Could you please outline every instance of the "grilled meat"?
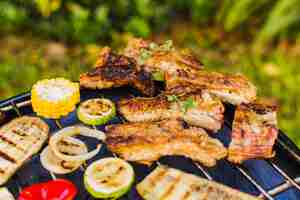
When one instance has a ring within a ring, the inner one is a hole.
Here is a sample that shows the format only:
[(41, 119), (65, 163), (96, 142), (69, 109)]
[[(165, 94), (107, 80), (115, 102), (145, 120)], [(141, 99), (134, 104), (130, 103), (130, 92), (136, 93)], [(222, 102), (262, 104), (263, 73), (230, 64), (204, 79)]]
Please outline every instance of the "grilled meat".
[(240, 163), (247, 159), (256, 158), (269, 158), (274, 156), (273, 150), (273, 146), (277, 137), (278, 133), (276, 114), (277, 109), (277, 105), (273, 102), (263, 100), (262, 100), (247, 104), (243, 104), (237, 107), (233, 123), (232, 132), (232, 139), (231, 143), (229, 147), (229, 155), (228, 159), (232, 162), (236, 163)]
[(24, 116), (16, 119), (1, 127), (0, 132), (0, 185), (4, 184), (16, 171), (22, 164), (34, 154), (38, 152), (48, 137), (49, 130), (48, 125), (39, 118), (33, 117)]
[(164, 120), (158, 122), (130, 123), (126, 124), (112, 125), (106, 127), (107, 133), (107, 138), (106, 142), (110, 150), (116, 153), (126, 160), (133, 161), (146, 164), (150, 164), (163, 156), (172, 155), (180, 155), (185, 156), (202, 163), (206, 166), (211, 167), (215, 165), (217, 160), (224, 158), (226, 156), (227, 152), (226, 148), (216, 139), (210, 138), (203, 129), (194, 127), (189, 128), (185, 128), (182, 121), (174, 120)]
[(154, 94), (154, 84), (151, 79), (151, 75), (142, 69), (138, 69), (135, 61), (131, 58), (113, 53), (111, 49), (106, 47), (101, 50), (100, 56), (97, 61), (94, 69), (87, 73), (80, 75), (80, 85), (85, 88), (98, 89), (112, 88), (130, 85), (136, 88), (146, 95), (151, 96)]
[(189, 124), (205, 128), (209, 130), (216, 131), (220, 129), (222, 125), (224, 108), (223, 104), (219, 100), (212, 98), (208, 93), (200, 92), (197, 94), (191, 94), (178, 97), (176, 96), (169, 96), (161, 95), (156, 97), (150, 98), (136, 97), (138, 98), (127, 99), (121, 100), (118, 104), (118, 108), (119, 112), (123, 115), (125, 119), (131, 122), (138, 122), (157, 121), (165, 119), (178, 118), (182, 119)]
[(163, 165), (160, 165), (150, 174), (141, 182), (137, 186), (137, 190), (140, 195), (146, 200), (258, 200), (259, 198), (243, 193), (224, 185), (220, 184), (216, 182), (207, 180), (203, 178), (181, 171), (177, 169), (167, 167)]
[(0, 124), (3, 124), (5, 120), (5, 113), (1, 111), (0, 112)]
[(188, 93), (197, 90), (204, 90), (226, 102), (236, 105), (243, 103), (248, 103), (252, 101), (256, 98), (256, 88), (245, 76), (236, 74), (237, 75), (233, 75), (218, 73), (216, 72), (198, 71), (194, 73), (187, 73), (184, 70), (178, 71), (179, 75), (177, 76), (166, 76), (166, 87), (167, 93), (173, 94), (177, 94)]
[(175, 50), (172, 46), (172, 44), (168, 45), (164, 44), (160, 46), (154, 43), (141, 39), (137, 38), (133, 38), (128, 42), (127, 46), (124, 51), (124, 55), (131, 57), (138, 61), (142, 59), (142, 62), (139, 64), (142, 64), (144, 69), (148, 72), (160, 72), (167, 73), (172, 76), (177, 74), (177, 70), (180, 69), (186, 71), (187, 73), (199, 70), (203, 68), (202, 64), (191, 52), (187, 51), (183, 51)]

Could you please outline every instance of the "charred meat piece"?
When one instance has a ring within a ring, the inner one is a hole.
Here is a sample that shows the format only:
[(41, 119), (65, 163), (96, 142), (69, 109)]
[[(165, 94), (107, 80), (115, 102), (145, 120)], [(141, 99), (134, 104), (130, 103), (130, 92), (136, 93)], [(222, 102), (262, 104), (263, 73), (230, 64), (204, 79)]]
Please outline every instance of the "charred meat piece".
[(100, 56), (97, 61), (94, 69), (87, 73), (80, 75), (80, 85), (85, 88), (98, 89), (113, 88), (130, 85), (141, 91), (144, 94), (150, 96), (154, 95), (154, 84), (151, 79), (151, 75), (142, 69), (138, 69), (135, 61), (131, 58), (113, 53), (110, 48), (106, 47), (101, 50)]
[(188, 124), (198, 126), (209, 130), (216, 131), (220, 129), (222, 125), (223, 121), (223, 117), (224, 107), (222, 103), (218, 100), (211, 97), (208, 93), (200, 92), (197, 94), (191, 94), (180, 96), (169, 96), (161, 95), (156, 97), (150, 98), (136, 97), (138, 98), (127, 99), (121, 100), (118, 104), (118, 110), (124, 117), (127, 121), (132, 122), (144, 122), (157, 121), (165, 119), (175, 119), (179, 118), (187, 122)]
[(276, 117), (277, 105), (273, 102), (263, 100), (262, 100), (247, 104), (243, 104), (237, 107), (233, 123), (232, 134), (232, 139), (231, 143), (229, 147), (229, 161), (236, 163), (241, 163), (245, 160), (253, 158), (269, 158), (274, 156), (273, 147), (278, 134), (277, 121)]
[(214, 72), (200, 71), (195, 72), (197, 73), (187, 73), (181, 70), (178, 71), (179, 76), (170, 76), (166, 77), (166, 87), (167, 93), (173, 94), (177, 94), (188, 93), (197, 90), (203, 90), (221, 99), (222, 101), (230, 103), (234, 105), (238, 105), (242, 103), (248, 103), (256, 99), (256, 88), (245, 76), (238, 74), (233, 75)]
[(0, 112), (0, 125), (4, 123), (3, 122), (5, 121), (5, 113), (1, 111)]
[(180, 69), (186, 71), (187, 73), (199, 70), (203, 68), (202, 63), (190, 52), (186, 50), (184, 51), (175, 50), (172, 45), (171, 41), (166, 41), (166, 43), (160, 45), (138, 38), (132, 38), (128, 43), (124, 51), (124, 55), (131, 57), (138, 61), (139, 64), (142, 65), (145, 70), (152, 73), (158, 72), (162, 72), (163, 74), (167, 73), (173, 76), (177, 74), (177, 70)]
[(172, 168), (162, 165), (160, 165), (152, 172), (141, 182), (137, 186), (137, 190), (140, 195), (146, 200), (209, 200), (258, 200), (259, 198), (238, 191), (234, 189), (216, 182), (207, 180), (203, 178)]
[(22, 164), (34, 154), (38, 152), (48, 137), (49, 128), (48, 125), (39, 118), (25, 116), (15, 119), (2, 127), (1, 126), (0, 133), (0, 185), (4, 184), (16, 171), (16, 170), (22, 166)]
[(211, 167), (215, 165), (218, 160), (224, 158), (227, 154), (227, 149), (216, 139), (210, 138), (203, 129), (194, 127), (189, 128), (185, 128), (182, 121), (174, 120), (164, 120), (159, 122), (130, 123), (126, 124), (112, 125), (106, 127), (107, 135), (106, 143), (111, 151), (116, 153), (124, 159), (130, 161), (134, 161), (139, 163), (150, 164), (157, 160), (162, 156), (173, 155), (185, 156), (194, 160), (202, 163), (206, 166)]

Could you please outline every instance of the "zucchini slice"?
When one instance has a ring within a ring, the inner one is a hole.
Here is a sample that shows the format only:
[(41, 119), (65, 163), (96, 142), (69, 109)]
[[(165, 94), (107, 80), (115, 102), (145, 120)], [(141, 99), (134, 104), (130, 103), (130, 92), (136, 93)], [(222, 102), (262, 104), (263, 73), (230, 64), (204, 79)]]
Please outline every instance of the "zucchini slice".
[(14, 196), (13, 196), (9, 190), (5, 187), (1, 187), (0, 190), (0, 199), (3, 200), (15, 200)]
[(105, 158), (100, 160), (96, 161), (89, 166), (85, 172), (84, 177), (84, 184), (87, 190), (94, 198), (98, 198), (107, 199), (107, 198), (116, 199), (122, 196), (129, 191), (131, 187), (134, 182), (134, 171), (131, 165), (127, 162), (121, 159), (117, 158)]
[(95, 99), (90, 99), (80, 104), (79, 109), (78, 107), (77, 113), (79, 120), (86, 124), (91, 125), (100, 125), (104, 124), (113, 118), (116, 114), (116, 109), (114, 104), (111, 100), (103, 98), (93, 98)]

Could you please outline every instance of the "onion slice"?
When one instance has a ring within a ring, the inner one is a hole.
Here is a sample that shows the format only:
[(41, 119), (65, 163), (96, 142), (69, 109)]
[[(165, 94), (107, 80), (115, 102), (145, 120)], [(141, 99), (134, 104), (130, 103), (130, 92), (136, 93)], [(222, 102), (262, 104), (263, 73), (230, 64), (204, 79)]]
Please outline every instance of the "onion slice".
[[(84, 162), (75, 162), (65, 161), (59, 158), (54, 154), (49, 146), (46, 146), (40, 155), (40, 160), (43, 167), (49, 171), (50, 171), (56, 174), (67, 174), (72, 172), (79, 168), (82, 164)], [(64, 140), (59, 143), (58, 144), (59, 151), (69, 155), (76, 155), (86, 153), (88, 152), (88, 149), (84, 142), (76, 138), (70, 137), (66, 137), (68, 138), (64, 138)]]
[(95, 138), (101, 141), (104, 141), (106, 137), (104, 133), (104, 132), (86, 127), (82, 126), (71, 126), (60, 130), (50, 138), (49, 145), (54, 154), (59, 158), (65, 161), (76, 161), (80, 162), (83, 161), (88, 160), (95, 156), (99, 153), (100, 150), (102, 145), (100, 144), (97, 145), (96, 149), (87, 153), (78, 155), (67, 155), (59, 151), (58, 143), (63, 140), (67, 137), (71, 137), (77, 135), (81, 135), (83, 136)]

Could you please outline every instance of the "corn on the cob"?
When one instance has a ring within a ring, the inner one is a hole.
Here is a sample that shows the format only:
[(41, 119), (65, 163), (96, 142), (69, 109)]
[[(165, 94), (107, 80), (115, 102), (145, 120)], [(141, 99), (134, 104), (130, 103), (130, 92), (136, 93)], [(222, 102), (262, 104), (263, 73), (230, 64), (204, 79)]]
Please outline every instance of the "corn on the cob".
[(57, 78), (55, 79), (47, 79), (37, 82), (33, 87), (31, 93), (31, 98), (33, 110), (39, 115), (47, 118), (51, 118), (56, 119), (67, 115), (75, 109), (76, 105), (80, 100), (79, 83), (74, 83), (70, 81), (63, 78)]

